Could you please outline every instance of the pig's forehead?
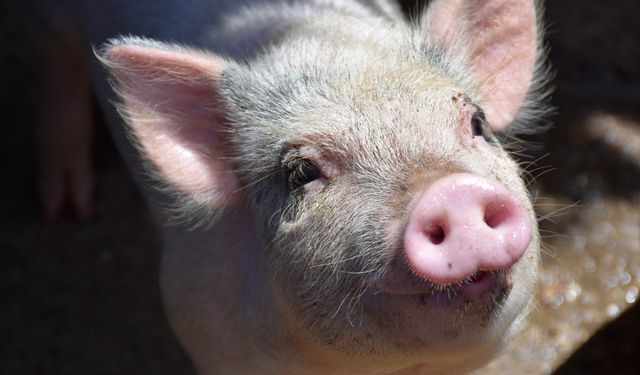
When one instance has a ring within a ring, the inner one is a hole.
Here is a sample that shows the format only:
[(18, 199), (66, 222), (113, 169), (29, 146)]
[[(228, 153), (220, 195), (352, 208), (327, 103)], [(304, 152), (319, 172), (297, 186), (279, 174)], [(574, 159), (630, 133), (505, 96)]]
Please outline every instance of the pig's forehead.
[(353, 132), (364, 136), (385, 135), (403, 130), (409, 130), (419, 137), (422, 132), (433, 134), (433, 128), (437, 127), (452, 131), (460, 114), (457, 106), (452, 102), (451, 97), (456, 94), (456, 89), (449, 89), (444, 92), (422, 92), (411, 95), (401, 91), (357, 92), (352, 96), (336, 94), (334, 98), (324, 101), (318, 101), (317, 105), (309, 107), (305, 110), (300, 112), (297, 117), (300, 121), (306, 124), (310, 132), (318, 131), (331, 130), (335, 133), (341, 130), (345, 132)]
[(437, 114), (453, 109), (450, 98), (461, 92), (471, 97), (476, 96), (466, 88), (470, 86), (465, 75), (453, 70), (445, 55), (436, 49), (431, 49), (407, 37), (395, 43), (379, 44), (375, 42), (349, 45), (349, 48), (328, 45), (321, 40), (302, 40), (297, 48), (300, 52), (293, 55), (289, 51), (275, 50), (254, 66), (254, 81), (266, 85), (260, 91), (283, 99), (275, 104), (290, 105), (295, 108), (328, 108), (329, 114), (351, 115), (360, 113), (365, 116), (388, 115), (411, 117), (410, 107), (423, 114), (430, 112)]
[(363, 98), (384, 98), (394, 94), (417, 97), (431, 91), (441, 91), (466, 85), (466, 77), (453, 69), (447, 59), (439, 50), (409, 43), (404, 43), (393, 46), (360, 45), (351, 47), (333, 48), (319, 42), (314, 46), (306, 46), (306, 52), (275, 62), (271, 67), (283, 65), (282, 71), (288, 74), (310, 76), (314, 75), (321, 76), (325, 84), (342, 97), (357, 94)]
[(465, 91), (448, 79), (421, 73), (398, 74), (394, 76), (369, 73), (365, 71), (359, 74), (332, 83), (329, 89), (320, 96), (311, 100), (308, 106), (299, 112), (296, 117), (307, 126), (310, 132), (330, 130), (332, 134), (340, 133), (340, 130), (368, 136), (375, 135), (385, 136), (406, 129), (419, 138), (421, 134), (433, 136), (434, 127), (452, 131), (460, 115), (460, 108), (452, 98)]
[(461, 82), (444, 72), (442, 68), (433, 66), (426, 59), (422, 60), (403, 56), (387, 55), (365, 58), (356, 52), (354, 59), (350, 59), (349, 53), (343, 52), (338, 61), (326, 62), (322, 58), (296, 60), (270, 64), (265, 61), (261, 64), (252, 66), (243, 80), (247, 85), (241, 90), (234, 90), (249, 101), (259, 100), (254, 106), (259, 107), (268, 102), (275, 109), (284, 109), (288, 112), (293, 111), (311, 118), (315, 115), (326, 118), (347, 116), (352, 119), (363, 117), (372, 119), (379, 116), (387, 116), (404, 117), (405, 121), (417, 116), (424, 116), (431, 111), (430, 117), (449, 111), (456, 110), (450, 98), (462, 92), (473, 98), (473, 93), (466, 90)]
[(473, 99), (474, 94), (465, 88), (471, 87), (464, 72), (460, 73), (441, 51), (425, 46), (423, 42), (400, 32), (381, 41), (374, 35), (370, 41), (357, 40), (346, 47), (329, 44), (322, 38), (304, 38), (288, 42), (286, 47), (274, 47), (248, 65), (235, 66), (226, 79), (227, 98), (238, 123), (257, 125), (257, 129), (268, 129), (269, 133), (260, 139), (283, 143), (308, 134), (324, 134), (337, 139), (346, 146), (368, 139), (383, 140), (400, 133), (422, 144), (435, 142), (446, 143), (453, 141), (453, 129), (459, 110), (451, 98), (462, 92)]
[[(416, 152), (433, 143), (443, 145), (454, 142), (454, 127), (460, 115), (459, 108), (451, 98), (464, 91), (456, 81), (421, 61), (408, 59), (389, 61), (378, 61), (362, 61), (358, 64), (328, 67), (309, 64), (283, 69), (276, 67), (261, 67), (262, 74), (249, 80), (246, 89), (233, 91), (240, 97), (237, 115), (243, 117), (245, 123), (251, 123), (277, 134), (278, 142), (297, 143), (301, 139), (308, 139), (315, 143), (325, 140), (328, 147), (336, 146), (347, 150), (367, 142), (376, 141), (379, 147), (390, 145), (389, 139), (416, 140)], [(260, 71), (254, 67), (254, 74)], [(245, 105), (253, 101), (253, 105)]]

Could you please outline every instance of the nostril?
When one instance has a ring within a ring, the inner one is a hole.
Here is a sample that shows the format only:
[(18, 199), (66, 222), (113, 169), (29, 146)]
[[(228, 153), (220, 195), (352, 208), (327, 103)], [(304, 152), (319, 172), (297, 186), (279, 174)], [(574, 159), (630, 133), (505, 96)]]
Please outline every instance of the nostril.
[(511, 215), (511, 207), (504, 201), (490, 203), (485, 209), (484, 216), (484, 221), (490, 228), (494, 229), (498, 227), (502, 224), (509, 220), (509, 218)]
[(442, 225), (438, 224), (429, 224), (425, 230), (425, 233), (430, 242), (435, 245), (439, 245), (444, 241), (445, 237), (445, 231)]

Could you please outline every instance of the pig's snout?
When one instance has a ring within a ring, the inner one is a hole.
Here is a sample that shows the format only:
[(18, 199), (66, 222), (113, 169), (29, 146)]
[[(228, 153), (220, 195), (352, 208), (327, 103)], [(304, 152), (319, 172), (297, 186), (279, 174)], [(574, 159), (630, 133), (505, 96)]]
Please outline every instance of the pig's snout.
[(449, 284), (472, 278), (479, 271), (503, 270), (510, 267), (520, 259), (528, 247), (532, 237), (532, 225), (528, 210), (522, 206), (513, 194), (503, 186), (478, 175), (460, 173), (444, 177), (436, 181), (423, 193), (410, 213), (403, 239), (404, 254), (408, 267), (418, 276), (436, 284)]

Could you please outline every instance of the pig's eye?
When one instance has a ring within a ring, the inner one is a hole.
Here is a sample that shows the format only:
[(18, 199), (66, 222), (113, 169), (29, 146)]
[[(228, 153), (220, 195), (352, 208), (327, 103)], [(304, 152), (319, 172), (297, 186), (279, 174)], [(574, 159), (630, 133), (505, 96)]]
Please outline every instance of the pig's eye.
[(483, 110), (477, 110), (473, 115), (471, 121), (472, 132), (473, 136), (480, 136), (485, 137), (485, 127), (486, 119)]
[(288, 175), (287, 177), (289, 186), (292, 191), (320, 178), (322, 174), (319, 168), (309, 160), (301, 158), (296, 158), (287, 163)]
[(496, 145), (498, 144), (498, 141), (494, 134), (491, 131), (486, 121), (485, 113), (478, 107), (477, 110), (473, 115), (471, 119), (471, 129), (473, 137), (479, 136), (483, 137), (489, 144)]

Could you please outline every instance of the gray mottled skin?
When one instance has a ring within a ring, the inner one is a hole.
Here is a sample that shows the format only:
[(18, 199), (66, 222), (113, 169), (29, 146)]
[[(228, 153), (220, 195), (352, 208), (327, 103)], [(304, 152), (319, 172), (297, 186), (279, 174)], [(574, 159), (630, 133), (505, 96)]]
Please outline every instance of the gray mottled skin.
[[(53, 10), (72, 20), (86, 50), (93, 82), (118, 144), (134, 174), (141, 176), (141, 164), (108, 100), (114, 98), (105, 81), (106, 73), (93, 56), (91, 46), (99, 48), (111, 38), (128, 35), (201, 48), (224, 57), (227, 65), (217, 87), (228, 111), (230, 155), (227, 164), (241, 184), (244, 201), (223, 209), (206, 207), (184, 195), (175, 211), (184, 218), (193, 214), (207, 223), (180, 222), (163, 228), (164, 248), (161, 282), (168, 315), (176, 334), (202, 374), (269, 373), (313, 374), (340, 373), (432, 373), (465, 371), (486, 362), (522, 324), (533, 287), (539, 248), (537, 233), (525, 256), (509, 271), (514, 284), (508, 296), (487, 298), (480, 304), (457, 299), (427, 308), (408, 296), (384, 294), (373, 287), (401, 246), (402, 234), (411, 206), (430, 181), (452, 172), (471, 172), (502, 183), (529, 209), (534, 225), (535, 219), (518, 167), (496, 142), (469, 150), (456, 136), (458, 106), (451, 99), (461, 92), (480, 104), (476, 86), (463, 63), (437, 45), (430, 45), (420, 28), (405, 24), (396, 7), (381, 1), (310, 1), (263, 2), (246, 0), (130, 1), (68, 2), (52, 5)], [(328, 157), (339, 172), (320, 192), (305, 194), (288, 191), (282, 158), (290, 145), (309, 147)], [(163, 207), (175, 198), (165, 190), (149, 189), (148, 179), (139, 178), (160, 225), (170, 219)], [(168, 46), (133, 38), (123, 42), (171, 50)]]

